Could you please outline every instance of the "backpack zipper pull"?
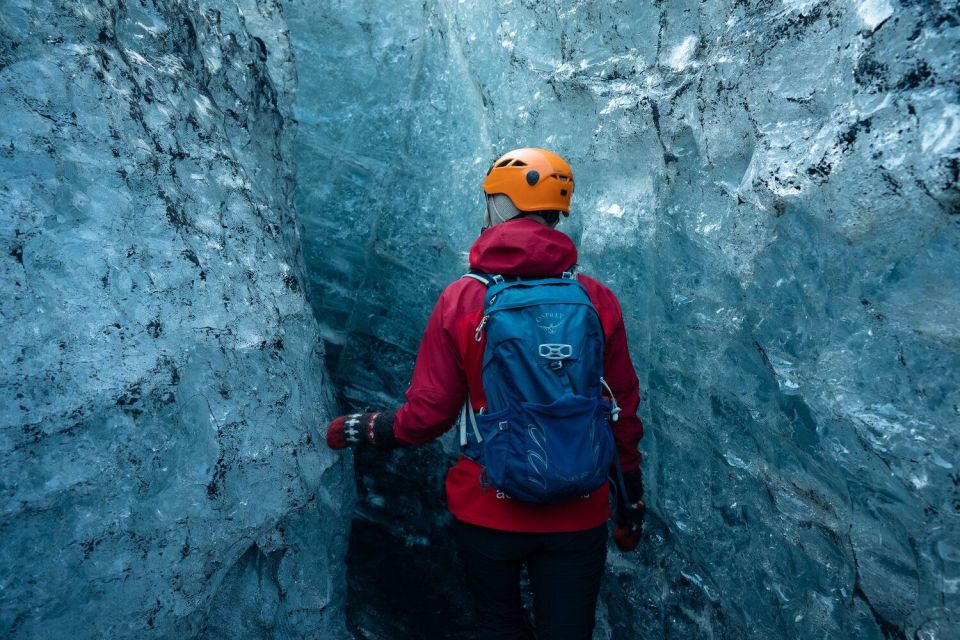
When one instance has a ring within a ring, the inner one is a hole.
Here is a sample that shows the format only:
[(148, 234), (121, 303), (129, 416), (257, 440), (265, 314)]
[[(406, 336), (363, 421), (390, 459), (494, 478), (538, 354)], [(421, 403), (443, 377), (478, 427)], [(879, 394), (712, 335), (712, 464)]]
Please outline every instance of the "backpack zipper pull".
[(621, 410), (617, 403), (616, 399), (610, 387), (603, 377), (600, 378), (601, 383), (606, 389), (610, 396), (611, 406), (612, 404), (611, 413), (611, 421), (616, 422), (618, 421)]
[(481, 336), (483, 328), (484, 328), (489, 318), (489, 315), (484, 315), (480, 322), (476, 328), (475, 335), (475, 341), (480, 342), (482, 338)]

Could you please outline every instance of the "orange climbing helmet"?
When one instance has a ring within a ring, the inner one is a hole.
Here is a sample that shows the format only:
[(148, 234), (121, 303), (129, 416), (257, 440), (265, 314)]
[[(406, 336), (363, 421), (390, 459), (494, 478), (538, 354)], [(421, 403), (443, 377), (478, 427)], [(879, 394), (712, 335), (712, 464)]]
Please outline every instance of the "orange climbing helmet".
[(482, 186), (486, 196), (502, 194), (507, 196), (518, 210), (524, 212), (547, 211), (561, 211), (565, 217), (569, 215), (570, 203), (574, 188), (573, 174), (569, 164), (559, 155), (543, 149), (528, 147), (510, 151), (496, 160), (489, 170)]

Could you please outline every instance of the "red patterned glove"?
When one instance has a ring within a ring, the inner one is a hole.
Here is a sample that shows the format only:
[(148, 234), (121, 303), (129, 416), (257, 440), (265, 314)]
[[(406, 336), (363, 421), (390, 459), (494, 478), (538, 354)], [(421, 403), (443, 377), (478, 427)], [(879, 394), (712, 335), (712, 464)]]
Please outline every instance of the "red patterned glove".
[(394, 436), (393, 427), (395, 412), (372, 412), (354, 414), (337, 417), (329, 424), (326, 435), (327, 444), (332, 449), (342, 449), (348, 447), (371, 446), (384, 449), (394, 449), (400, 444)]
[(613, 537), (616, 544), (621, 551), (632, 551), (636, 549), (642, 536), (642, 528), (645, 511), (645, 503), (643, 499), (643, 485), (641, 471), (637, 471), (623, 474), (627, 496), (618, 497), (618, 506)]

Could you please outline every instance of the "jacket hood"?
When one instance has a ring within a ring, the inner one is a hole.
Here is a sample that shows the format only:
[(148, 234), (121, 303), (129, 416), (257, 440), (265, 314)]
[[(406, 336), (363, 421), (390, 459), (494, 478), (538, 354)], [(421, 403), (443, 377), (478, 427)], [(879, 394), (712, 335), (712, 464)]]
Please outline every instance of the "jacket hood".
[(572, 268), (577, 262), (577, 250), (571, 239), (561, 232), (533, 220), (521, 218), (498, 224), (485, 230), (472, 246), (469, 254), (470, 268), (492, 274), (526, 276), (555, 276)]

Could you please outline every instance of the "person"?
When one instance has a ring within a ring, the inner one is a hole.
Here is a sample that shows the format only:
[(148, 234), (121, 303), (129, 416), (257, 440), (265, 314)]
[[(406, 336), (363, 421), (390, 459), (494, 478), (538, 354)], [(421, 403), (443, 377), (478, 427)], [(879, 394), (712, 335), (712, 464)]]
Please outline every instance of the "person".
[[(595, 609), (606, 560), (611, 494), (606, 482), (584, 495), (552, 504), (527, 503), (485, 482), (484, 469), (473, 455), (462, 455), (446, 474), (446, 497), (463, 563), (468, 590), (474, 599), (482, 639), (589, 640), (595, 625)], [(485, 296), (488, 290), (482, 277), (463, 277), (445, 288), (430, 315), (419, 349), (405, 404), (396, 411), (375, 411), (338, 417), (329, 424), (326, 439), (332, 449), (367, 446), (387, 449), (430, 442), (454, 426), (483, 411), (487, 403), (483, 382)], [(505, 154), (492, 165), (483, 183), (486, 200), (484, 227), (469, 253), (471, 274), (496, 274), (503, 278), (553, 277), (574, 272), (578, 252), (569, 237), (555, 229), (561, 216), (568, 216), (574, 187), (573, 173), (564, 158), (543, 149), (523, 148)], [(618, 300), (608, 288), (593, 278), (578, 273), (576, 277), (595, 308), (602, 326), (602, 374), (612, 402), (620, 408), (618, 418), (611, 425), (622, 481), (613, 483), (619, 497), (614, 538), (621, 550), (630, 551), (638, 546), (644, 512), (643, 487), (638, 446), (644, 427), (637, 415), (639, 385), (628, 351), (623, 317)], [(529, 622), (522, 607), (521, 571), (526, 566), (532, 591), (534, 625)]]

